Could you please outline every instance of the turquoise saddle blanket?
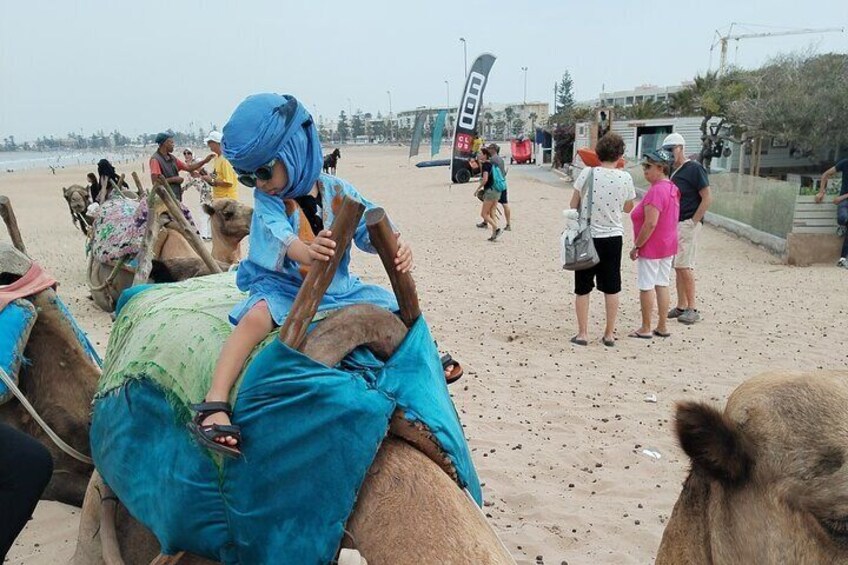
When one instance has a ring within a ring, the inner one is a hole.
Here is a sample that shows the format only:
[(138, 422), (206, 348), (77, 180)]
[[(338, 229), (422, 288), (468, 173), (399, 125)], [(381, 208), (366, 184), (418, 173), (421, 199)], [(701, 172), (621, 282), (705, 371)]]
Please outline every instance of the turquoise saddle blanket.
[(326, 564), (334, 560), (365, 475), (388, 431), (391, 415), (397, 410), (428, 428), (456, 470), (458, 488), (466, 488), (478, 505), (482, 505), (481, 488), (457, 414), (448, 393), (439, 357), (423, 317), (416, 322), (392, 357), (383, 364), (365, 349), (357, 349), (337, 367), (323, 366), (270, 336), (248, 362), (233, 394), (234, 422), (243, 428), (243, 456), (238, 459), (222, 458), (197, 445), (185, 426), (191, 416), (187, 404), (202, 400), (222, 341), (232, 331), (226, 317), (233, 304), (244, 297), (234, 286), (231, 272), (168, 285), (157, 285), (121, 298), (120, 313), (111, 337), (100, 386), (94, 403), (91, 436), (92, 453), (98, 470), (132, 515), (152, 530), (166, 554), (183, 550), (226, 563), (273, 563)]

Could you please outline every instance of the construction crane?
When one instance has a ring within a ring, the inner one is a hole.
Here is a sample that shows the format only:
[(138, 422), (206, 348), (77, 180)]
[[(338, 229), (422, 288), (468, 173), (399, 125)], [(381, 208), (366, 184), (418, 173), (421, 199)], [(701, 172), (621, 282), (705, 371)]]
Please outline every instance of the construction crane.
[(737, 25), (746, 25), (735, 22), (731, 24), (727, 35), (721, 35), (717, 29), (715, 35), (719, 37), (716, 42), (710, 47), (711, 55), (716, 45), (720, 45), (720, 60), (718, 73), (721, 74), (726, 70), (726, 62), (728, 42), (732, 40), (738, 41), (742, 39), (746, 39), (805, 34), (836, 32), (845, 32), (843, 27), (787, 29), (782, 31), (753, 33), (748, 33), (733, 35), (733, 27)]

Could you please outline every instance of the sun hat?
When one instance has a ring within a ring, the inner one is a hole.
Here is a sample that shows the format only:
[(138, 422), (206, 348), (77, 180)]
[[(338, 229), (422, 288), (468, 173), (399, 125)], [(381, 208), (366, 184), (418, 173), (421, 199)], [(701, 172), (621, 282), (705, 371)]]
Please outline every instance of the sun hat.
[(209, 133), (204, 140), (204, 143), (207, 143), (211, 141), (221, 143), (223, 138), (222, 133), (214, 130), (209, 132)]
[(671, 133), (663, 139), (662, 147), (685, 146), (685, 139), (681, 134), (677, 133)]

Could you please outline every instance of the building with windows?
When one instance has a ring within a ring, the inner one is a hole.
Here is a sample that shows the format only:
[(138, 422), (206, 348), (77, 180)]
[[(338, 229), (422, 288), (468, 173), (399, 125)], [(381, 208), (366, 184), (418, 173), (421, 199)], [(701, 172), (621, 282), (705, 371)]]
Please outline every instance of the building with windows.
[(664, 102), (668, 101), (670, 96), (687, 88), (692, 83), (688, 82), (684, 82), (679, 85), (661, 87), (654, 85), (644, 85), (638, 86), (631, 90), (618, 91), (612, 92), (601, 92), (596, 103), (601, 106), (629, 106), (646, 102)]

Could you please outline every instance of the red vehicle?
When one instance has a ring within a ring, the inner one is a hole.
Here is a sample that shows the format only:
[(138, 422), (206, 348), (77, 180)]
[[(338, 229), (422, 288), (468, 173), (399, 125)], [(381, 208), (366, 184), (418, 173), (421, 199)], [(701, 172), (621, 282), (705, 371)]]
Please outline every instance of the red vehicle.
[(533, 155), (533, 145), (531, 139), (511, 139), (511, 152), (510, 163), (520, 164), (529, 163), (536, 163), (535, 158)]

